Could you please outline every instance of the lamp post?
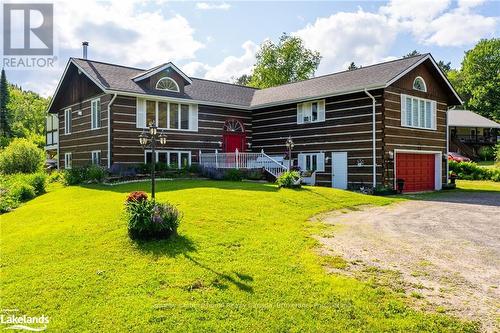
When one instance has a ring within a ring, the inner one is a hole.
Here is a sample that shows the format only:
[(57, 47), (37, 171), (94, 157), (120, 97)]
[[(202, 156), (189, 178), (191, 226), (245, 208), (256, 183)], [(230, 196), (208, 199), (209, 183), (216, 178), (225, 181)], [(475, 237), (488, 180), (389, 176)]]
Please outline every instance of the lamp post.
[(288, 170), (290, 170), (292, 165), (292, 150), (294, 147), (294, 143), (291, 137), (292, 136), (289, 136), (286, 141), (285, 144), (288, 150), (288, 154), (289, 162)]
[(158, 134), (158, 129), (154, 121), (149, 124), (149, 134), (144, 130), (139, 136), (139, 141), (141, 145), (144, 149), (150, 144), (151, 150), (152, 160), (151, 158), (152, 166), (151, 171), (152, 189), (152, 193), (151, 195), (153, 200), (155, 197), (155, 172), (156, 156), (155, 152), (156, 146), (156, 142), (158, 139), (161, 145), (165, 145), (167, 140), (167, 136), (163, 131)]

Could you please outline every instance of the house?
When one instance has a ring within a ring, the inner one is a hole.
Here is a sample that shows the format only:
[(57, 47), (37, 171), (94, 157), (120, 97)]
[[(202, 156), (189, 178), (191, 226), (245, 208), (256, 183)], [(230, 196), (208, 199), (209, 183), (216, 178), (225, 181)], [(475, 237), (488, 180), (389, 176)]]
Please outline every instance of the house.
[(191, 77), (169, 62), (147, 70), (79, 58), (70, 58), (47, 111), (58, 118), (59, 134), (56, 147), (60, 168), (68, 168), (94, 163), (109, 167), (115, 164), (130, 165), (151, 161), (151, 151), (140, 147), (138, 136), (152, 120), (168, 135), (167, 144), (157, 150), (157, 160), (179, 168), (194, 163), (220, 168), (263, 168), (276, 176), (287, 167), (285, 143), (289, 137), (293, 140), (292, 164), (304, 170), (316, 171), (315, 180), (317, 185), (341, 188), (355, 188), (364, 185), (394, 185), (399, 178), (405, 179), (405, 191), (438, 190), (447, 179), (447, 110), (450, 106), (462, 104), (460, 99), (429, 53), (323, 76), (266, 89), (258, 89)]
[(465, 110), (454, 110), (448, 110), (449, 142), (449, 149), (450, 151), (459, 153), (472, 159), (477, 159), (479, 151), (484, 147), (493, 147), (499, 141), (500, 133), (500, 124), (471, 111)]

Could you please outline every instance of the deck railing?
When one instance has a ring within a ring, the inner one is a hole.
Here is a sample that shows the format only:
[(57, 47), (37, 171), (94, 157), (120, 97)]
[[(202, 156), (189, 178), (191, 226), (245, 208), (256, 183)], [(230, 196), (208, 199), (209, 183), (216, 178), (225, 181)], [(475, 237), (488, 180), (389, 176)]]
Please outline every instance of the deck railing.
[(251, 153), (234, 151), (234, 153), (200, 153), (200, 166), (219, 169), (264, 169), (275, 177), (277, 177), (282, 173), (287, 170), (287, 167), (263, 152), (257, 153)]

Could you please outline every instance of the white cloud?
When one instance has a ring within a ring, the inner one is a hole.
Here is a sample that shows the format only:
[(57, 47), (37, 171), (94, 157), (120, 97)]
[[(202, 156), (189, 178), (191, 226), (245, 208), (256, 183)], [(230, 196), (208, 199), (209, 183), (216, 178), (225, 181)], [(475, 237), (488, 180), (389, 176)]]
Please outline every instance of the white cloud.
[(419, 43), (426, 45), (451, 46), (460, 46), (476, 43), (480, 38), (493, 36), (498, 19), (477, 14), (472, 11), (472, 9), (482, 4), (484, 0), (463, 0), (458, 2), (456, 8), (450, 10), (450, 0), (438, 1), (400, 0), (392, 0), (387, 5), (380, 8), (379, 12), (389, 17), (394, 25), (398, 26), (398, 30), (405, 31), (410, 31)]
[(79, 49), (81, 41), (86, 40), (90, 41), (89, 52), (89, 58), (136, 66), (152, 66), (164, 62), (195, 58), (195, 52), (204, 47), (203, 43), (194, 38), (194, 30), (186, 19), (180, 15), (174, 15), (166, 18), (160, 10), (145, 9), (138, 3), (127, 1), (112, 0), (107, 2), (87, 2), (84, 7), (77, 1), (67, 1), (61, 2), (54, 6), (56, 13), (55, 19), (56, 29), (59, 35), (59, 47), (66, 49), (75, 49), (75, 55), (80, 55)]
[(214, 10), (212, 9), (219, 10), (226, 10), (230, 9), (231, 5), (227, 3), (223, 2), (221, 3), (213, 2), (209, 3), (205, 2), (198, 2), (196, 5), (196, 9), (203, 10)]
[(397, 35), (397, 31), (384, 14), (366, 12), (361, 9), (354, 13), (341, 12), (337, 13), (325, 18), (318, 18), (313, 24), (309, 24), (304, 28), (293, 33), (304, 40), (306, 47), (319, 51), (322, 57), (318, 74), (322, 74), (346, 69), (350, 62), (353, 61), (359, 65), (368, 65), (382, 60), (387, 54)]
[(201, 76), (207, 79), (229, 82), (244, 74), (249, 74), (255, 62), (255, 55), (258, 49), (258, 45), (251, 41), (247, 41), (242, 44), (243, 54), (240, 56), (229, 56), (224, 58), (222, 62), (214, 66), (210, 66), (199, 62), (192, 62), (184, 66), (183, 69), (188, 73), (195, 73), (192, 75)]

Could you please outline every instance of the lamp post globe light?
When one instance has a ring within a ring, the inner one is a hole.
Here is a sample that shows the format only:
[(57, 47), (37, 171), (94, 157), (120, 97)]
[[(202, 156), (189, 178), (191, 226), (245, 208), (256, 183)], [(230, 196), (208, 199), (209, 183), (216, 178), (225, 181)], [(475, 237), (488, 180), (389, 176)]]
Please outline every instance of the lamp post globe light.
[(152, 162), (151, 171), (151, 180), (152, 182), (151, 189), (152, 187), (151, 194), (153, 200), (155, 197), (155, 176), (156, 154), (155, 150), (156, 148), (156, 143), (158, 139), (161, 145), (165, 145), (167, 141), (167, 135), (163, 131), (158, 134), (158, 129), (154, 121), (150, 123), (148, 133), (144, 130), (138, 137), (141, 145), (145, 150), (150, 145), (151, 151), (151, 164)]
[(288, 170), (289, 168), (289, 171), (292, 166), (292, 150), (294, 147), (294, 143), (291, 137), (292, 136), (289, 136), (286, 141), (285, 144), (288, 150), (288, 157), (289, 161)]

